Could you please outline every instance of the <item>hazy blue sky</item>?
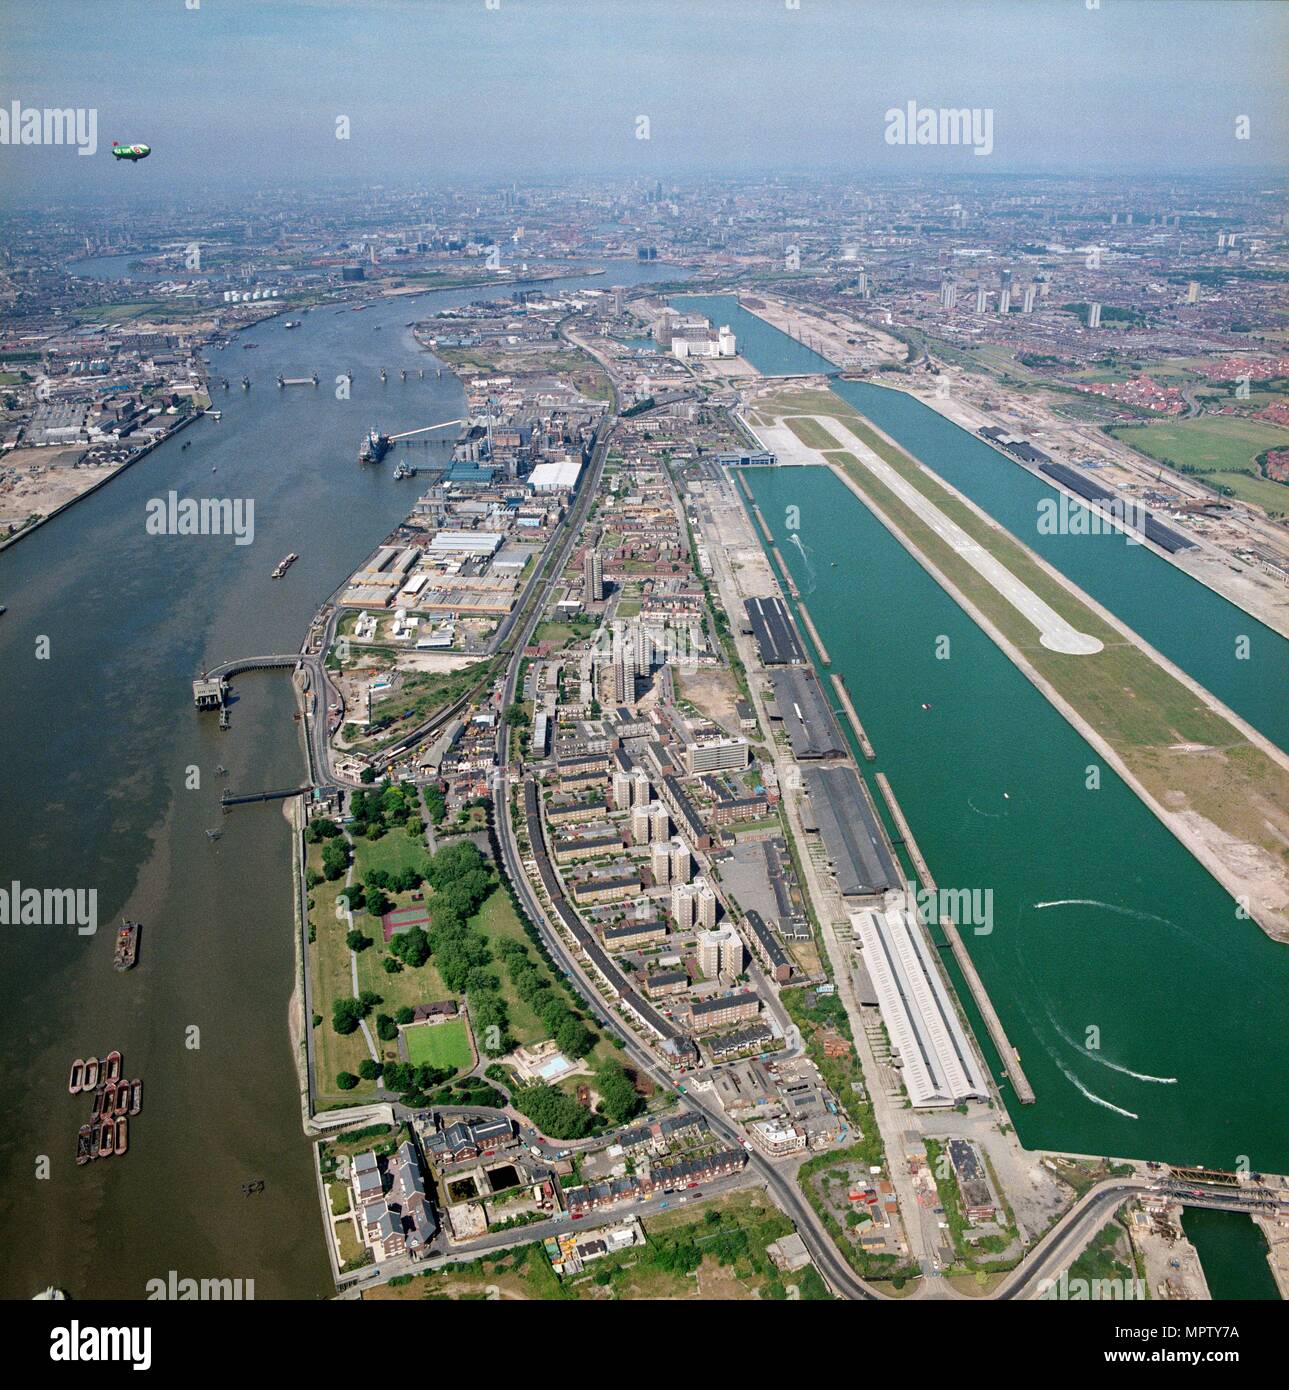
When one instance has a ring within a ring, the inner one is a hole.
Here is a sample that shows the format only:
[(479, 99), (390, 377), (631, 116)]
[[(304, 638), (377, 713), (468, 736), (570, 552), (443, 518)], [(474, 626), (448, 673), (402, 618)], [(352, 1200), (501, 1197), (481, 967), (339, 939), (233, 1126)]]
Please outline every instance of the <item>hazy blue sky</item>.
[[(495, 11), (480, 0), (205, 0), (192, 10), (180, 0), (0, 0), (0, 105), (97, 107), (100, 151), (92, 160), (64, 150), (0, 148), (0, 180), (13, 192), (116, 190), (129, 180), (179, 188), (356, 176), (366, 181), (431, 181), (469, 175), (540, 178), (579, 173), (675, 174), (777, 170), (1156, 172), (1284, 169), (1289, 141), (1289, 5), (1272, 0), (1103, 0), (1096, 10), (1077, 0), (802, 0), (794, 11), (782, 0), (501, 0)], [(884, 141), (884, 111), (912, 100), (922, 105), (994, 109), (994, 153), (985, 160), (964, 149), (890, 147)], [(153, 158), (137, 168), (113, 163), (106, 147), (112, 138), (153, 144)], [(349, 141), (334, 138), (338, 114), (352, 121)], [(1234, 139), (1240, 115), (1250, 117), (1252, 139)], [(650, 140), (634, 137), (638, 115), (650, 118)]]

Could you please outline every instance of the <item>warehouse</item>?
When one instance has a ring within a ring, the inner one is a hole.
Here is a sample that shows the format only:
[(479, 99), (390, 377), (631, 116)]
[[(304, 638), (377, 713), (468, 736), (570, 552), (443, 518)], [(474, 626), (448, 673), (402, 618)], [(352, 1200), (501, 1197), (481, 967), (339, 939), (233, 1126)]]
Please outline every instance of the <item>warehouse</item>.
[(809, 799), (808, 807), (803, 806), (803, 814), (808, 814), (807, 829), (812, 818), (824, 842), (842, 896), (864, 896), (878, 894), (900, 884), (899, 871), (885, 842), (875, 813), (861, 786), (858, 774), (850, 765), (838, 764), (830, 766), (813, 766), (802, 769), (804, 783)]
[(986, 1100), (989, 1094), (986, 1079), (932, 956), (932, 949), (914, 913), (902, 907), (884, 911), (869, 909), (852, 914), (850, 919), (878, 999), (880, 1011), (892, 1046), (902, 1060), (901, 1074), (910, 1103), (915, 1109), (952, 1106), (970, 1099)]
[(807, 667), (787, 667), (772, 672), (770, 678), (774, 691), (776, 710), (771, 712), (782, 720), (787, 730), (794, 756), (799, 759), (817, 759), (844, 755), (846, 750), (843, 736), (814, 672)]
[(763, 664), (767, 666), (803, 663), (805, 658), (788, 610), (780, 598), (748, 598), (745, 603), (748, 618)]

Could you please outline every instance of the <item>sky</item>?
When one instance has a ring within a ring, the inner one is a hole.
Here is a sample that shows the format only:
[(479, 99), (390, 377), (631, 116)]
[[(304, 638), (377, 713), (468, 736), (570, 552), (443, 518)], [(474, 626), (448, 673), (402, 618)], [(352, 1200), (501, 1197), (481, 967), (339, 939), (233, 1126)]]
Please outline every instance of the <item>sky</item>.
[[(1289, 156), (1289, 4), (1276, 0), (455, 0), (0, 0), (0, 107), (96, 109), (99, 153), (85, 158), (64, 147), (0, 145), (0, 199), (119, 192), (127, 179), (154, 179), (183, 192), (333, 181), (423, 185), (469, 178), (556, 181), (572, 176), (684, 177), (768, 173), (1284, 173)], [(992, 112), (992, 151), (982, 158), (963, 146), (889, 145), (885, 112), (913, 103)], [(107, 149), (112, 139), (152, 145), (148, 165), (117, 164)], [(1240, 117), (1247, 117), (1249, 139), (1236, 138)], [(341, 117), (348, 120), (348, 139), (336, 139)]]

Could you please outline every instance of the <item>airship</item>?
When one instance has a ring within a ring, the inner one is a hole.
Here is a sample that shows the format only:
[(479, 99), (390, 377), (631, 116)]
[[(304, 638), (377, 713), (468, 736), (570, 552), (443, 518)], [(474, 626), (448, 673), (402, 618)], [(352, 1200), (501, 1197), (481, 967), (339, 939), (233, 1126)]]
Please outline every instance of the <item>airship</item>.
[(133, 162), (146, 158), (151, 153), (150, 146), (143, 144), (135, 144), (123, 145), (113, 142), (112, 147), (112, 153), (115, 159), (120, 160), (124, 159)]

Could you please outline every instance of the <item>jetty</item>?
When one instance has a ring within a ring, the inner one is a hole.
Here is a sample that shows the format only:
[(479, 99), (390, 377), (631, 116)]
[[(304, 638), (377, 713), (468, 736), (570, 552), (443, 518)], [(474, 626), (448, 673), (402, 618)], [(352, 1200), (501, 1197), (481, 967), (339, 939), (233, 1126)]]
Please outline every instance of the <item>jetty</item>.
[(826, 648), (804, 603), (797, 595), (798, 610), (824, 665), (831, 666), (831, 659)]
[(864, 757), (868, 761), (875, 761), (875, 752), (860, 721), (844, 681), (844, 677), (839, 673), (831, 673), (832, 683), (849, 721), (854, 731)]
[[(1022, 1068), (1017, 1051), (1011, 1044), (955, 923), (947, 915), (939, 915), (939, 923), (1010, 1081), (1018, 1102), (1029, 1105), (1035, 1102), (1035, 1094)], [(885, 774), (876, 773), (877, 783), (924, 889), (937, 898), (939, 891)]]

